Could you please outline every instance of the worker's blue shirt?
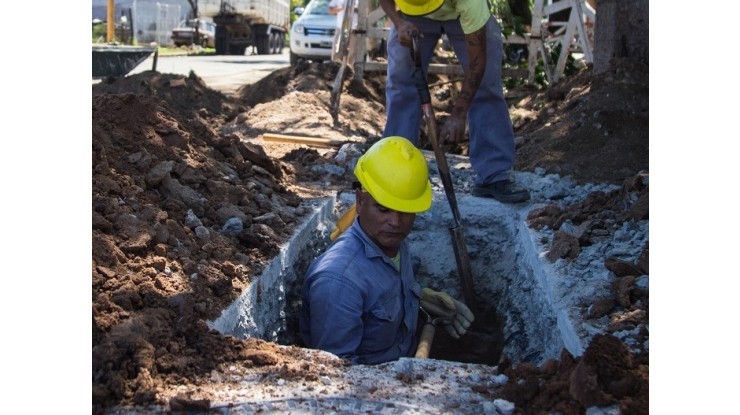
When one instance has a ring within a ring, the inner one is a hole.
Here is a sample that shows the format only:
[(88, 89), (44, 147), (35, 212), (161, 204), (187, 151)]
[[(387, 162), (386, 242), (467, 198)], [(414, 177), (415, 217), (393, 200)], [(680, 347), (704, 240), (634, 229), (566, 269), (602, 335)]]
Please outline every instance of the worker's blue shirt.
[(353, 224), (320, 256), (314, 261), (308, 270), (303, 284), (300, 323), (301, 336), (306, 346), (327, 351), (358, 364), (376, 364), (413, 356), (417, 346), (415, 337), (421, 288), (414, 278), (409, 248), (405, 240), (400, 249), (401, 256), (400, 273), (394, 266), (392, 260), (383, 253), (378, 246), (367, 237), (356, 218)]

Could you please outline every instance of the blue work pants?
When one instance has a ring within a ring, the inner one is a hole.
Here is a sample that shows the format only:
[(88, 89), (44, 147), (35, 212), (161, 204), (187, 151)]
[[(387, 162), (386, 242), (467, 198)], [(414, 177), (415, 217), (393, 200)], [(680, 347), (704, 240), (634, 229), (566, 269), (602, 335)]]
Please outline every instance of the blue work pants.
[[(515, 151), (513, 130), (507, 104), (504, 98), (501, 78), (503, 46), (500, 27), (495, 18), (491, 17), (486, 24), (487, 65), (482, 82), (468, 111), (468, 130), (470, 141), (469, 156), (475, 175), (475, 184), (480, 185), (508, 179), (512, 168)], [(399, 44), (396, 27), (392, 24), (388, 39), (388, 62), (386, 92), (386, 105), (387, 119), (383, 136), (402, 136), (419, 145), (419, 129), (422, 115), (419, 96), (412, 78), (414, 64), (410, 49)], [(463, 67), (467, 67), (468, 54), (463, 32), (459, 20), (437, 21), (421, 17), (404, 16), (415, 24), (423, 35), (420, 43), (422, 67), (425, 76), (434, 50), (442, 33), (446, 34)]]

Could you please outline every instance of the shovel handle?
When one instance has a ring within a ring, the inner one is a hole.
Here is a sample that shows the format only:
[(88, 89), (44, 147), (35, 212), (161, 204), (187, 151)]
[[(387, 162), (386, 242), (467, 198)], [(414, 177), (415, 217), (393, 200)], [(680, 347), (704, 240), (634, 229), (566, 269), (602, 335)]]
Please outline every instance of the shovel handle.
[(420, 40), (418, 36), (414, 36), (412, 39), (411, 55), (414, 62), (414, 69), (411, 75), (420, 98), (422, 117), (427, 126), (427, 133), (434, 152), (444, 189), (451, 208), (455, 227), (460, 226), (462, 222), (453, 188), (452, 178), (446, 158), (443, 149), (440, 144), (437, 122), (431, 102), (431, 95), (426, 77), (422, 70), (420, 50)]
[(421, 103), (422, 117), (428, 126), (427, 131), (435, 156), (441, 180), (451, 209), (454, 225), (450, 230), (453, 242), (453, 247), (466, 303), (473, 312), (477, 309), (473, 288), (473, 282), (470, 261), (467, 250), (462, 221), (454, 191), (452, 179), (448, 164), (443, 150), (439, 141), (438, 128), (434, 112), (431, 103), (431, 97), (427, 80), (422, 71), (419, 40), (418, 36), (413, 36), (412, 41), (411, 55), (415, 65), (412, 75)]
[(421, 334), (415, 357), (418, 358), (428, 358), (432, 345), (435, 332), (435, 326), (431, 323), (427, 323), (424, 327)]

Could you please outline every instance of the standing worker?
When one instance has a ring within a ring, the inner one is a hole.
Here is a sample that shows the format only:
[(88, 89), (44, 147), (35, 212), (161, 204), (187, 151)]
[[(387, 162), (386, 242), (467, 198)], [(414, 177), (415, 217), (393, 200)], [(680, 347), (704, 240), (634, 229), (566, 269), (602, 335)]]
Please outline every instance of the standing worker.
[(355, 183), (357, 216), (351, 226), (337, 238), (323, 254), (314, 260), (306, 274), (302, 290), (302, 306), (299, 324), (302, 339), (307, 347), (324, 350), (357, 364), (377, 364), (405, 357), (414, 357), (417, 345), (416, 332), (420, 300), (427, 312), (446, 318), (445, 330), (454, 338), (464, 335), (475, 317), (467, 306), (444, 293), (421, 287), (415, 280), (409, 248), (405, 239), (412, 229), (416, 213), (429, 210), (432, 200), (432, 191), (428, 176), (427, 163), (421, 151), (403, 137), (387, 137), (377, 142), (358, 160), (354, 173), (359, 183)]
[(457, 97), (450, 115), (439, 131), (440, 142), (461, 142), (465, 133), (467, 120), (469, 124), (470, 148), (469, 153), (472, 166), (476, 174), (473, 195), (493, 198), (504, 203), (519, 203), (530, 199), (530, 193), (512, 182), (510, 175), (515, 153), (514, 135), (507, 104), (504, 98), (501, 78), (503, 46), (500, 26), (492, 15), (486, 0), (380, 0), (381, 6), (393, 23), (388, 38), (388, 63), (386, 93), (386, 106), (387, 118), (383, 136), (396, 135), (408, 137), (418, 145), (419, 127), (421, 120), (419, 97), (412, 75), (415, 67), (411, 51), (412, 37), (420, 34), (420, 50), (422, 69), (425, 76), (438, 41), (443, 33), (447, 36), (464, 70), (461, 92)]

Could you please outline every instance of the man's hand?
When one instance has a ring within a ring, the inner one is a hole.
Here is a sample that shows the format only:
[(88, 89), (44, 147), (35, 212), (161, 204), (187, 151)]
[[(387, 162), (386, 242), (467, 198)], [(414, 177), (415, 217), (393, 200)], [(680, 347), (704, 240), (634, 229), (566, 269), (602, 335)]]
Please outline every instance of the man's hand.
[(475, 96), (482, 81), (485, 70), (488, 63), (486, 53), (486, 31), (485, 26), (474, 32), (465, 35), (465, 40), (468, 53), (469, 54), (468, 65), (464, 70), (464, 77), (462, 83), (462, 88), (457, 98), (451, 111), (451, 114), (440, 130), (439, 137), (440, 144), (449, 143), (453, 144), (458, 143), (463, 139), (466, 125), (468, 110)]
[(412, 23), (402, 19), (402, 23), (397, 27), (398, 37), (399, 41), (402, 46), (408, 47), (412, 47), (412, 37), (417, 36), (423, 37), (420, 33), (418, 28)]
[(455, 144), (461, 142), (464, 136), (466, 125), (465, 118), (460, 118), (453, 115), (448, 118), (444, 123), (439, 134), (440, 145), (449, 144)]
[(421, 295), (421, 305), (424, 310), (430, 314), (438, 317), (442, 317), (450, 320), (450, 324), (445, 325), (444, 328), (451, 337), (458, 339), (466, 333), (471, 324), (474, 320), (474, 316), (470, 309), (464, 304), (445, 293), (432, 290), (428, 288), (423, 288)]

